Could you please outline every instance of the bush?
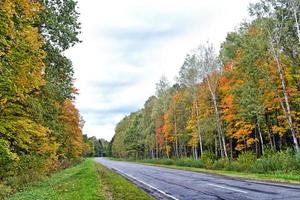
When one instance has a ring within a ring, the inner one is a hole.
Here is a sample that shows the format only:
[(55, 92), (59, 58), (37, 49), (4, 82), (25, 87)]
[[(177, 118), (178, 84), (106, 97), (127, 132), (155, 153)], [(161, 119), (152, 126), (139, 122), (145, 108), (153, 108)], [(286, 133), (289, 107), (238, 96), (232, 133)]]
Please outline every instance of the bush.
[(15, 168), (13, 167), (14, 163), (18, 161), (19, 158), (18, 158), (17, 154), (13, 153), (10, 149), (9, 144), (8, 142), (2, 139), (0, 139), (0, 177), (4, 177), (8, 175), (11, 175), (11, 169)]
[(14, 175), (6, 178), (6, 180), (7, 184), (14, 187), (15, 188), (21, 188), (27, 184), (31, 182), (40, 180), (45, 177), (47, 173), (47, 169), (45, 163), (46, 159), (42, 158), (41, 156), (29, 155), (22, 155), (24, 156), (20, 156), (20, 160), (19, 161), (15, 163), (15, 168), (10, 170), (12, 170)]
[(246, 152), (243, 152), (238, 156), (237, 161), (234, 162), (234, 164), (236, 168), (237, 171), (249, 171), (255, 162), (256, 160), (256, 155), (253, 153), (248, 151), (244, 151)]
[(164, 158), (160, 159), (150, 159), (142, 160), (142, 162), (154, 164), (169, 165), (173, 165), (174, 163), (174, 161), (170, 159)]
[(6, 197), (10, 194), (12, 193), (12, 189), (11, 187), (1, 183), (0, 181), (0, 199), (5, 199), (5, 197)]
[(222, 158), (217, 160), (213, 163), (212, 168), (213, 169), (226, 169), (224, 170), (230, 169), (230, 164), (231, 166), (230, 160), (225, 158)]
[(201, 160), (197, 160), (190, 158), (185, 158), (181, 159), (175, 160), (175, 165), (188, 167), (192, 167), (199, 168), (203, 167), (203, 162)]
[(166, 165), (173, 165), (173, 161), (170, 159), (158, 159), (159, 164)]
[(299, 153), (295, 153), (291, 150), (289, 149), (285, 151), (276, 152), (269, 150), (267, 150), (263, 156), (259, 159), (256, 161), (251, 170), (252, 172), (261, 173), (269, 172), (282, 171), (289, 172), (287, 171), (299, 170), (300, 164), (300, 158)]
[(204, 151), (202, 155), (201, 154), (201, 159), (204, 165), (204, 167), (209, 169), (212, 168), (213, 164), (216, 159), (216, 158), (215, 154), (212, 153), (208, 151)]
[(292, 160), (291, 163), (293, 170), (295, 170), (299, 172), (300, 172), (300, 152), (296, 152), (294, 155)]

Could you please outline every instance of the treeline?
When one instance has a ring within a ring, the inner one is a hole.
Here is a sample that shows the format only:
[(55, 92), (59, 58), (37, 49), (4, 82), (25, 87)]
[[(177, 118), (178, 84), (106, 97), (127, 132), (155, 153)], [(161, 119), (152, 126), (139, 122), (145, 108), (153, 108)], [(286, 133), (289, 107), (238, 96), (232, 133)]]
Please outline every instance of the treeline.
[(111, 147), (109, 142), (104, 139), (98, 139), (94, 136), (90, 137), (87, 137), (87, 135), (84, 135), (84, 141), (85, 147), (83, 152), (83, 156), (86, 157), (107, 157), (111, 155)]
[(253, 19), (250, 23), (242, 23), (237, 30), (228, 34), (226, 40), (222, 43), (220, 53), (216, 53), (212, 45), (208, 43), (200, 46), (192, 51), (186, 58), (180, 70), (176, 83), (171, 86), (164, 76), (156, 86), (156, 95), (149, 98), (145, 103), (143, 108), (125, 117), (117, 124), (112, 142), (112, 155), (116, 157), (151, 158), (175, 158), (192, 157), (197, 159), (207, 152), (223, 158), (235, 158), (243, 151), (251, 151), (259, 156), (270, 150), (279, 151), (289, 148), (299, 151), (300, 113), (300, 35), (299, 27), (300, 14), (300, 0), (263, 0), (258, 3), (250, 5), (249, 12)]
[(13, 191), (14, 187), (18, 187), (32, 180), (36, 180), (41, 176), (49, 173), (61, 167), (71, 160), (77, 159), (82, 155), (83, 147), (81, 120), (78, 110), (75, 108), (73, 100), (77, 92), (74, 86), (73, 68), (70, 60), (64, 56), (64, 51), (71, 47), (79, 41), (77, 37), (79, 33), (80, 25), (77, 19), (76, 4), (75, 0), (0, 0), (0, 7), (0, 192), (0, 196)]

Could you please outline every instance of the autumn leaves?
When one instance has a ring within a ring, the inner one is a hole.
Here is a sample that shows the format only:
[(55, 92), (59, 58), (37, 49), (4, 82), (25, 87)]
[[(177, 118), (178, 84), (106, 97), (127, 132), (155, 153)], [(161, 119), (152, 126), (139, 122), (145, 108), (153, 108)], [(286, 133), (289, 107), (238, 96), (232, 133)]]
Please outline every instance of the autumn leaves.
[(241, 24), (237, 31), (229, 33), (222, 45), (219, 55), (215, 53), (214, 48), (209, 44), (202, 45), (187, 56), (185, 61), (180, 70), (177, 81), (172, 87), (164, 77), (157, 85), (157, 94), (149, 98), (142, 109), (124, 118), (117, 126), (115, 135), (112, 141), (113, 156), (128, 157), (178, 157), (192, 156), (197, 159), (205, 151), (209, 151), (220, 157), (236, 157), (242, 150), (254, 151), (258, 156), (264, 154), (266, 148), (277, 151), (290, 147), (299, 150), (300, 112), (299, 73), (300, 59), (300, 47), (298, 30), (299, 26), (299, 14), (295, 10), (300, 10), (299, 2), (282, 0), (275, 1), (263, 0), (258, 3), (250, 6), (250, 13), (254, 18), (253, 22)]
[[(20, 181), (29, 181), (21, 178), (21, 174), (28, 172), (28, 176), (35, 180), (35, 175), (30, 172), (37, 170), (43, 174), (55, 170), (62, 159), (74, 159), (81, 156), (82, 148), (82, 137), (79, 114), (73, 103), (75, 92), (73, 84), (73, 72), (71, 62), (61, 52), (78, 41), (77, 37), (78, 31), (77, 13), (75, 11), (75, 1), (63, 1), (41, 1), (15, 0), (2, 0), (0, 4), (0, 156), (0, 181), (4, 183), (11, 177), (20, 177)], [(68, 45), (60, 46), (60, 41), (67, 41)], [(74, 38), (70, 38), (69, 34), (73, 34)], [(58, 31), (60, 37), (55, 37)]]

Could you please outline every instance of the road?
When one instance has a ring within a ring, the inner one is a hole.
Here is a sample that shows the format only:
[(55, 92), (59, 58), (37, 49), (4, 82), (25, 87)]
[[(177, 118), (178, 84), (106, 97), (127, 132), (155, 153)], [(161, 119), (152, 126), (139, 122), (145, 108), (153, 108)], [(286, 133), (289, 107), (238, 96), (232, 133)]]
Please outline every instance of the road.
[(192, 172), (153, 166), (109, 160), (102, 158), (95, 158), (96, 161), (124, 176), (132, 181), (141, 187), (157, 199), (189, 200), (195, 200), (193, 199), (202, 200), (254, 200), (252, 199), (259, 200), (275, 199), (286, 200), (300, 200), (300, 185), (279, 184), (275, 183), (263, 182), (239, 179), (209, 174)]

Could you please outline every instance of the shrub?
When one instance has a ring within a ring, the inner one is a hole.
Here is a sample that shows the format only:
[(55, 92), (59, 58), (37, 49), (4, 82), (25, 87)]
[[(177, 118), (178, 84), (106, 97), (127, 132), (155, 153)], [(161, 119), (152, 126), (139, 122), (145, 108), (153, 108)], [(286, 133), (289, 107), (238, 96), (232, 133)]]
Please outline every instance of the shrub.
[(45, 165), (45, 161), (47, 160), (40, 156), (34, 155), (21, 155), (19, 161), (15, 163), (15, 168), (11, 170), (13, 170), (14, 175), (6, 178), (6, 180), (7, 184), (15, 188), (21, 188), (27, 184), (34, 181), (40, 180), (46, 176), (47, 170), (47, 165)]
[(212, 168), (213, 169), (225, 169), (225, 170), (229, 169), (231, 164), (229, 159), (223, 158), (217, 160), (213, 163)]
[(170, 159), (164, 158), (160, 158), (162, 159), (150, 159), (142, 160), (142, 162), (155, 164), (168, 165), (173, 165), (174, 163), (174, 161)]
[(9, 144), (8, 142), (2, 139), (0, 139), (0, 177), (4, 177), (8, 175), (12, 175), (11, 169), (15, 168), (13, 167), (14, 163), (18, 161), (19, 158), (18, 158), (17, 154), (13, 153), (10, 149)]
[(216, 158), (215, 154), (212, 153), (208, 151), (204, 151), (202, 155), (201, 154), (201, 159), (206, 169), (207, 167), (208, 169), (212, 168), (212, 166), (214, 162), (216, 159)]
[(295, 170), (299, 172), (300, 172), (300, 152), (296, 152), (294, 155), (292, 160), (291, 163), (293, 170)]
[(236, 161), (231, 161), (229, 165), (228, 164), (224, 170), (231, 171), (241, 171), (240, 166), (239, 168), (239, 163)]
[(249, 151), (244, 151), (246, 152), (242, 152), (238, 157), (236, 163), (235, 161), (236, 166), (236, 170), (239, 171), (249, 171), (254, 163), (255, 163), (256, 159), (256, 155), (253, 153)]
[(161, 159), (160, 162), (160, 164), (169, 165), (173, 165), (174, 164), (173, 160), (169, 159)]
[(181, 159), (175, 160), (175, 165), (188, 167), (192, 167), (199, 168), (203, 167), (203, 162), (201, 160), (197, 160), (190, 158), (185, 158)]
[(11, 187), (4, 184), (0, 182), (0, 199), (5, 199), (5, 197), (6, 197), (10, 194), (12, 193), (12, 189)]
[(186, 166), (190, 167), (201, 168), (204, 166), (203, 162), (201, 160), (197, 160), (189, 158), (190, 159), (186, 159)]
[(298, 161), (299, 153), (295, 153), (289, 149), (285, 151), (276, 152), (269, 150), (267, 150), (263, 156), (259, 159), (256, 161), (251, 170), (253, 172), (261, 173), (279, 171), (291, 171), (299, 169), (299, 165), (300, 158)]

